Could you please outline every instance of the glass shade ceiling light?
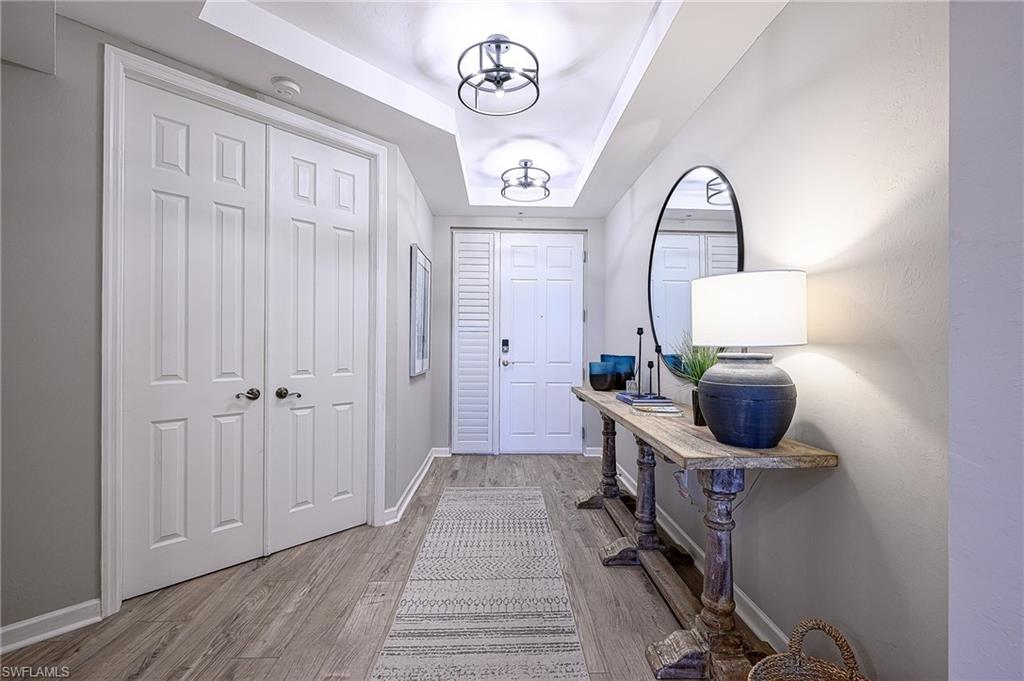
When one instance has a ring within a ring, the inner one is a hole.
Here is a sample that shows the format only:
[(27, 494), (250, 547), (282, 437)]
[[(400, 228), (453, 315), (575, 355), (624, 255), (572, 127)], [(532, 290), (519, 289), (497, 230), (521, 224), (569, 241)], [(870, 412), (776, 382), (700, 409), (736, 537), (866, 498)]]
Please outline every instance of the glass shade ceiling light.
[(522, 159), (518, 166), (505, 171), (501, 176), (503, 184), (501, 195), (508, 200), (520, 202), (534, 202), (546, 199), (551, 193), (547, 186), (551, 178), (548, 172), (534, 166), (532, 160)]
[(536, 55), (524, 45), (511, 41), (506, 35), (494, 34), (483, 41), (472, 45), (463, 52), (458, 61), (458, 71), (461, 79), (458, 89), (458, 96), (463, 105), (480, 114), (494, 116), (507, 116), (525, 111), (533, 106), (539, 99), (539, 65)]

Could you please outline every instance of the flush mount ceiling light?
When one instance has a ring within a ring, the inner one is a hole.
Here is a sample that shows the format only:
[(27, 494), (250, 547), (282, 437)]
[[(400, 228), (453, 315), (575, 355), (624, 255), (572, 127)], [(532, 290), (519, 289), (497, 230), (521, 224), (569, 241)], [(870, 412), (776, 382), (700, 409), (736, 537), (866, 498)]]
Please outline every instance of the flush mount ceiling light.
[(709, 205), (722, 206), (732, 206), (732, 200), (731, 194), (727, 185), (720, 177), (716, 176), (706, 182), (706, 200)]
[(539, 100), (539, 65), (536, 55), (524, 45), (511, 41), (506, 35), (494, 34), (483, 41), (472, 45), (463, 52), (458, 61), (458, 71), (461, 79), (458, 89), (459, 100), (468, 108), (483, 115), (506, 116), (522, 112), (532, 107)]
[(505, 171), (501, 176), (503, 184), (501, 195), (508, 200), (520, 202), (534, 202), (546, 199), (551, 193), (547, 186), (551, 176), (547, 171), (533, 166), (532, 160), (522, 159), (518, 166)]

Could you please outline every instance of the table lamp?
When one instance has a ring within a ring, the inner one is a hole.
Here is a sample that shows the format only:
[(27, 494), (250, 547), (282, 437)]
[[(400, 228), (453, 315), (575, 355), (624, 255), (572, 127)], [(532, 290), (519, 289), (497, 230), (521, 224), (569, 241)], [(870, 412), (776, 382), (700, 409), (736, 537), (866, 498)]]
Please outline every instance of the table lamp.
[(795, 270), (745, 272), (694, 279), (691, 288), (692, 341), (695, 346), (731, 347), (743, 348), (743, 352), (723, 352), (718, 355), (719, 362), (705, 372), (698, 385), (700, 409), (711, 432), (721, 443), (750, 448), (772, 448), (782, 439), (792, 420), (796, 404), (796, 390), (791, 378), (784, 370), (773, 365), (771, 353), (747, 353), (747, 347), (769, 347), (806, 344), (806, 273)]

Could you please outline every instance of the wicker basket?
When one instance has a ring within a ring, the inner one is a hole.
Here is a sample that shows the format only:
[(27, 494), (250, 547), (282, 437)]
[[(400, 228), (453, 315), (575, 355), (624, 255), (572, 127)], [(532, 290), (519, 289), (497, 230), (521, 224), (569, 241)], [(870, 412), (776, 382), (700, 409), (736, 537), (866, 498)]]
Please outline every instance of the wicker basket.
[[(870, 681), (860, 674), (857, 661), (847, 641), (838, 629), (824, 621), (810, 618), (799, 623), (790, 636), (787, 652), (766, 657), (754, 666), (748, 677), (748, 681)], [(803, 640), (807, 633), (814, 630), (819, 630), (831, 637), (839, 649), (845, 665), (845, 669), (827, 661), (807, 656), (802, 651)]]

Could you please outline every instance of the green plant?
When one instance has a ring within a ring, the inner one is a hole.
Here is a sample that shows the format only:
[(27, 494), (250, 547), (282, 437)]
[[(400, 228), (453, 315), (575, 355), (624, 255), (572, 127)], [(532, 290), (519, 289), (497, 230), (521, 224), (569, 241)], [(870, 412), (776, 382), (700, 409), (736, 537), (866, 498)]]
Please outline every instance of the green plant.
[(703, 375), (709, 368), (717, 363), (719, 354), (724, 348), (701, 346), (693, 346), (690, 334), (685, 332), (683, 338), (673, 345), (674, 354), (662, 355), (665, 363), (670, 372), (688, 382), (697, 385)]

